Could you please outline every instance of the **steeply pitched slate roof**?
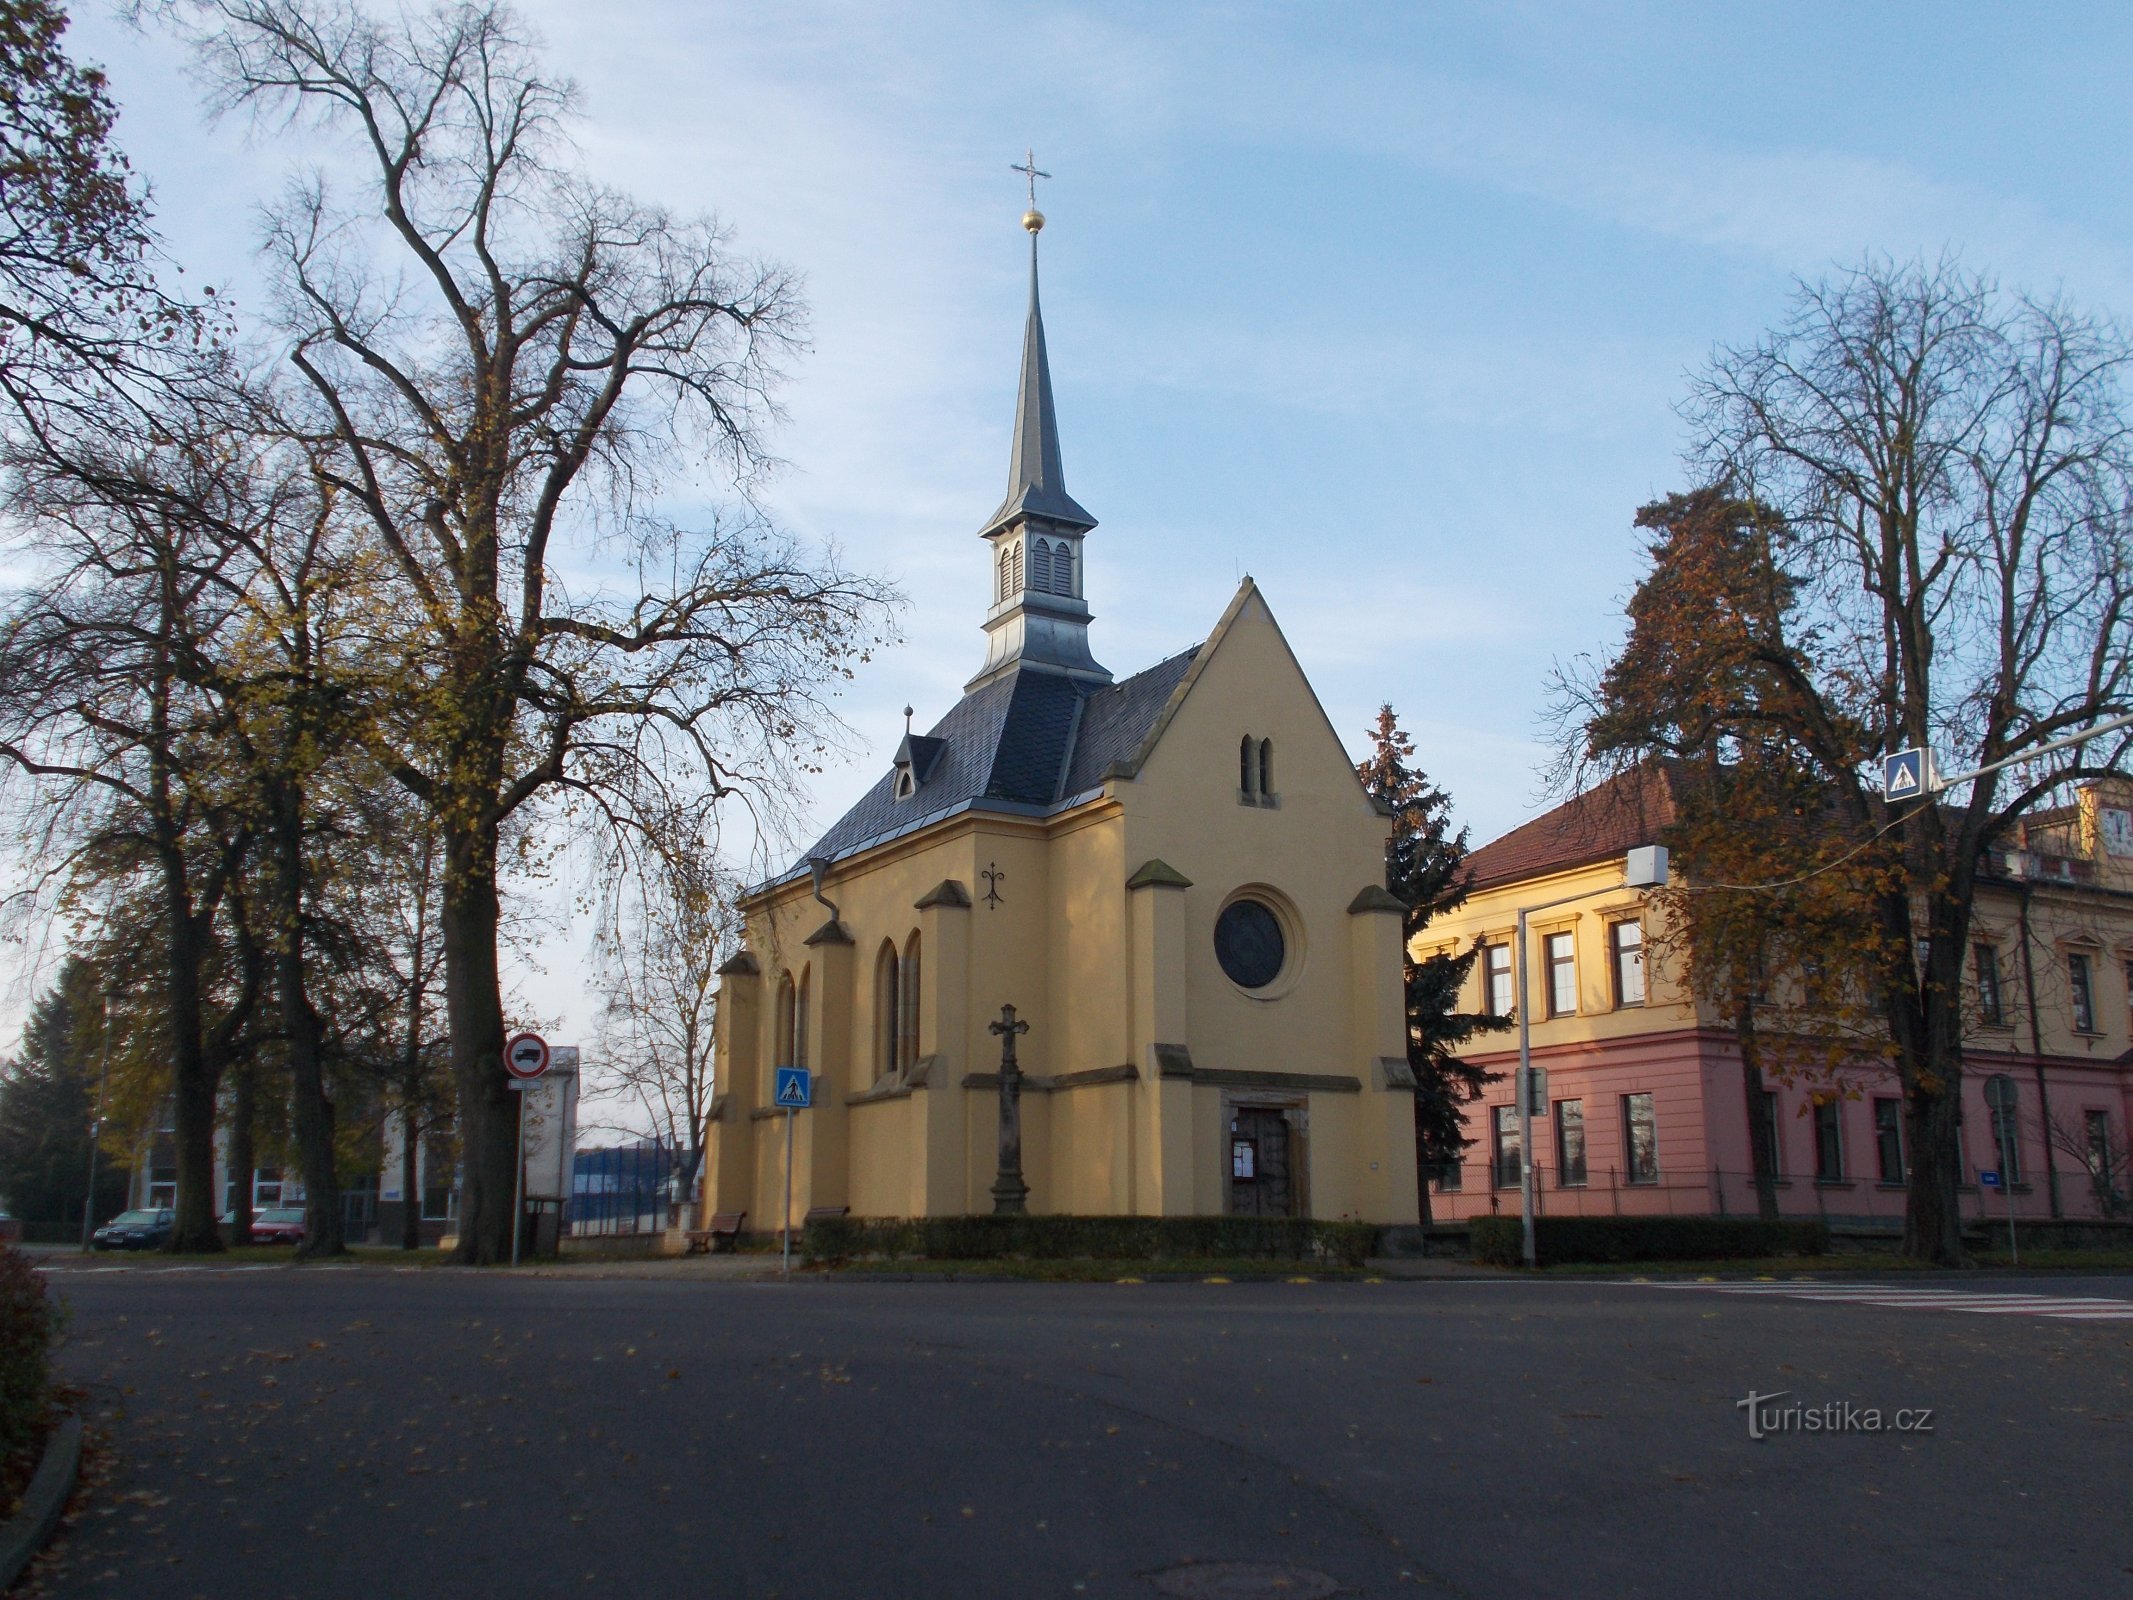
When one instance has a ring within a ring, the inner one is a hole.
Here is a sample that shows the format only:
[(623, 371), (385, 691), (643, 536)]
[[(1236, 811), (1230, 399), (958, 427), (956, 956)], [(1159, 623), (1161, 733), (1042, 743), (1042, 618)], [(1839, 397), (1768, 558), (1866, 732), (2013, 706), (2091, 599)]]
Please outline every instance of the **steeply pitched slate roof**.
[(1478, 890), (1605, 860), (1656, 840), (1658, 833), (1675, 819), (1671, 777), (1664, 765), (1648, 765), (1603, 783), (1472, 852), (1467, 860), (1471, 888)]
[(987, 801), (1040, 810), (1098, 787), (1108, 766), (1134, 756), (1198, 650), (1197, 646), (1132, 677), (1111, 685), (1091, 684), (1052, 673), (1020, 669), (967, 693), (927, 735), (942, 746), (927, 779), (906, 799), (895, 798), (893, 768), (805, 853), (835, 859), (962, 808)]

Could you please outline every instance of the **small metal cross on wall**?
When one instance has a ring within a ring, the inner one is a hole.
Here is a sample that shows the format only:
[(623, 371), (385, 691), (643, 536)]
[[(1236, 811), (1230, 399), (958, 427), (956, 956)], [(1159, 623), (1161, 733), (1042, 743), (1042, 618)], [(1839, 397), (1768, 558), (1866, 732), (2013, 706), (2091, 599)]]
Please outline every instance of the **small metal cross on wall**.
[(1007, 874), (993, 863), (978, 874), (988, 885), (985, 901), (989, 909), (995, 909), (1004, 902), (998, 891), (998, 884), (1004, 880)]

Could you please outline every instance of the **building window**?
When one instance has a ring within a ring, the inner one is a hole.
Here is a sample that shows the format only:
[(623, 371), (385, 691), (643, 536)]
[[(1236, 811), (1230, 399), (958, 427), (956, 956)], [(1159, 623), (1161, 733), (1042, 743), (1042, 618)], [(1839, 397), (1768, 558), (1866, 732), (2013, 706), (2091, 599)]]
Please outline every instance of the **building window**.
[(1437, 1189), (1439, 1193), (1456, 1193), (1463, 1190), (1463, 1164), (1456, 1156), (1438, 1164), (1435, 1169)]
[(789, 970), (781, 977), (776, 1005), (773, 1067), (798, 1064), (796, 1045), (798, 1010), (796, 988)]
[(1062, 540), (1054, 547), (1052, 570), (1054, 592), (1070, 597), (1076, 593), (1074, 577), (1074, 546), (1068, 541)]
[(1781, 1176), (1784, 1170), (1781, 1158), (1781, 1141), (1779, 1129), (1780, 1112), (1777, 1092), (1765, 1089), (1761, 1093), (1763, 1108), (1763, 1125), (1762, 1132), (1766, 1165), (1773, 1178)]
[(875, 1058), (877, 1078), (884, 1078), (896, 1072), (900, 1032), (900, 962), (894, 944), (885, 940), (878, 953), (875, 980)]
[(1258, 793), (1262, 804), (1271, 801), (1276, 793), (1272, 776), (1272, 739), (1261, 739), (1258, 744)]
[(1010, 552), (1010, 594), (1020, 594), (1024, 589), (1024, 554), (1022, 542), (1018, 539), (1013, 545)]
[(2011, 1187), (2021, 1181), (2021, 1160), (2019, 1148), (2019, 1123), (1988, 1102), (1990, 1129), (1993, 1141), (1993, 1159), (2000, 1168), (2003, 1183)]
[(1559, 1017), (1574, 1014), (1577, 1008), (1574, 937), (1570, 932), (1548, 934), (1543, 941), (1544, 955), (1547, 974), (1550, 1017)]
[(1841, 1181), (1844, 1176), (1843, 1148), (1841, 1118), (1841, 1102), (1833, 1100), (1815, 1102), (1813, 1113), (1815, 1135), (1816, 1175), (1818, 1181), (1831, 1182)]
[(2086, 1163), (2093, 1185), (2099, 1194), (2107, 1193), (2112, 1184), (2116, 1168), (2108, 1110), (2090, 1109), (2084, 1113)]
[(2086, 953), (2074, 952), (2068, 955), (2068, 973), (2072, 1005), (2073, 1028), (2078, 1034), (2096, 1032), (2090, 957)]
[(908, 938), (903, 955), (901, 973), (902, 993), (899, 1011), (900, 1030), (898, 1052), (898, 1068), (907, 1072), (918, 1060), (921, 1010), (920, 989), (920, 968), (921, 948), (919, 932), (914, 931)]
[(1239, 750), (1239, 797), (1241, 803), (1252, 804), (1256, 802), (1257, 791), (1256, 786), (1258, 770), (1256, 756), (1256, 742), (1248, 735), (1241, 738)]
[(1512, 1014), (1514, 1003), (1511, 947), (1507, 944), (1490, 944), (1483, 947), (1484, 1008), (1489, 1016), (1506, 1017)]
[(998, 589), (997, 600), (1003, 602), (1007, 600), (1012, 592), (1010, 582), (1012, 569), (1009, 548), (1004, 545), (998, 551)]
[(1987, 1025), (1999, 1025), (2004, 1018), (1996, 947), (1980, 942), (1973, 947), (1973, 969), (1980, 1020)]
[(1515, 1188), (1521, 1185), (1521, 1128), (1517, 1108), (1512, 1105), (1501, 1105), (1491, 1108), (1492, 1140), (1492, 1181), (1497, 1188)]
[(1900, 1100), (1892, 1098), (1876, 1098), (1873, 1104), (1879, 1182), (1886, 1184), (1902, 1184), (1905, 1180)]
[(1626, 1094), (1622, 1098), (1626, 1181), (1633, 1184), (1655, 1184), (1659, 1176), (1654, 1098), (1650, 1092)]
[(791, 1038), (792, 1054), (788, 1064), (804, 1068), (809, 1065), (809, 1019), (810, 969), (804, 967), (797, 985)]
[(1646, 985), (1642, 931), (1640, 922), (1625, 920), (1610, 924), (1609, 933), (1615, 1004), (1618, 1008), (1643, 1005), (1646, 997)]
[(1040, 538), (1034, 542), (1031, 553), (1031, 587), (1038, 592), (1050, 592), (1053, 586), (1052, 573), (1051, 547), (1047, 540)]
[(1583, 1186), (1587, 1181), (1587, 1164), (1583, 1099), (1565, 1099), (1555, 1103), (1556, 1145), (1559, 1187)]
[(1215, 949), (1222, 972), (1241, 988), (1256, 990), (1273, 983), (1285, 966), (1286, 942), (1279, 918), (1269, 905), (1255, 899), (1246, 898), (1233, 901), (1219, 913), (1214, 932)]

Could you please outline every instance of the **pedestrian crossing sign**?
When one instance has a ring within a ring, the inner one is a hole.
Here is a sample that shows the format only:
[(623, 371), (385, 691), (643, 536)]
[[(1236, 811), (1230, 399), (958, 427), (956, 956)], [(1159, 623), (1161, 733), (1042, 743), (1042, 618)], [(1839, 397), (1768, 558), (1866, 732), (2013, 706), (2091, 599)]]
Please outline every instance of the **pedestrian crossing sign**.
[(1932, 767), (1929, 751), (1919, 747), (1912, 747), (1884, 757), (1884, 794), (1890, 801), (1922, 798), (1932, 786)]
[(778, 1067), (775, 1074), (774, 1103), (777, 1108), (791, 1110), (811, 1108), (812, 1103), (812, 1086), (810, 1069), (798, 1067)]

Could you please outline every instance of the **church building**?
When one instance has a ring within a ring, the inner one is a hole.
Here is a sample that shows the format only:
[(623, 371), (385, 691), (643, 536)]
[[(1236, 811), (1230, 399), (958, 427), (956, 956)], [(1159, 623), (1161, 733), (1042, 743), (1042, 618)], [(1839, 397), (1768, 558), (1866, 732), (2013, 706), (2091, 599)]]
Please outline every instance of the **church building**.
[[(1246, 578), (1202, 644), (1120, 679), (1095, 658), (1085, 597), (1088, 561), (1108, 559), (1094, 519), (1066, 490), (1038, 296), (1036, 243), (1045, 219), (1032, 208), (1030, 290), (1007, 497), (983, 525), (986, 655), (959, 702), (922, 735), (907, 732), (889, 769), (794, 869), (744, 897), (744, 947), (725, 964), (703, 1196), (709, 1210), (747, 1213), (749, 1231), (775, 1231), (786, 1202), (786, 1122), (772, 1100), (778, 1066), (810, 1069), (813, 1105), (795, 1116), (790, 1223), (825, 1210), (864, 1219), (1027, 1211), (1083, 1215), (1289, 1215), (1413, 1225), (1418, 1207), (1412, 1085), (1403, 1042), (1400, 905), (1382, 887), (1389, 820), (1372, 802), (1257, 586)], [(1021, 1171), (1002, 1177), (1002, 1043), (1016, 1048)]]

